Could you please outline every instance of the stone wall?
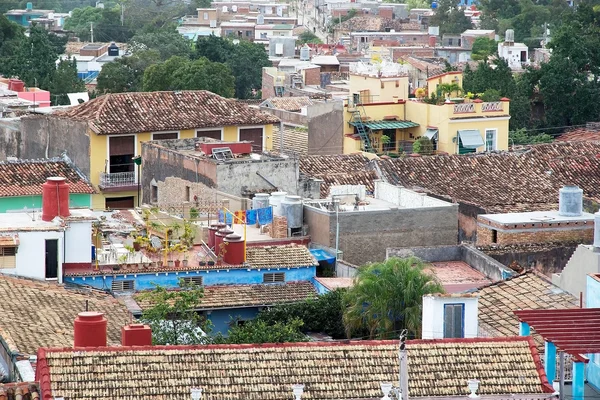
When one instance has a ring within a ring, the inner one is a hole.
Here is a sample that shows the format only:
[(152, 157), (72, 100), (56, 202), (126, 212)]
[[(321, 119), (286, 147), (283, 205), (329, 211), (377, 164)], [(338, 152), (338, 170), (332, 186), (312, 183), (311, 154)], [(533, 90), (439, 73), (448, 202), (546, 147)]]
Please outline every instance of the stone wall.
[(0, 160), (5, 160), (9, 157), (15, 157), (20, 158), (21, 152), (21, 137), (20, 118), (4, 118), (0, 120)]
[(565, 267), (576, 248), (577, 244), (561, 243), (553, 243), (537, 244), (526, 243), (518, 245), (488, 246), (477, 247), (489, 256), (495, 259), (503, 264), (519, 271), (525, 269), (535, 269), (549, 276), (554, 273), (562, 271)]
[(502, 230), (496, 230), (479, 224), (477, 234), (477, 245), (482, 246), (494, 244), (503, 245), (531, 243), (548, 243), (550, 242), (579, 243), (589, 244), (593, 242), (593, 237), (594, 233), (593, 224), (587, 227), (559, 228), (551, 229), (553, 228)]
[(261, 92), (261, 96), (263, 100), (268, 98), (275, 97), (275, 93), (274, 84), (275, 80), (273, 76), (268, 73), (266, 68), (262, 68), (262, 79)]
[(324, 102), (320, 102), (308, 107), (307, 114), (309, 119), (308, 128), (308, 155), (326, 155), (341, 154), (343, 145), (343, 111), (344, 109), (342, 101), (328, 101)]
[(217, 187), (220, 191), (237, 196), (241, 196), (246, 191), (251, 192), (272, 191), (275, 189), (293, 194), (298, 193), (299, 165), (298, 159), (288, 158), (290, 159), (269, 159), (261, 161), (252, 160), (244, 161), (234, 161), (223, 164), (218, 164), (216, 168), (216, 181)]

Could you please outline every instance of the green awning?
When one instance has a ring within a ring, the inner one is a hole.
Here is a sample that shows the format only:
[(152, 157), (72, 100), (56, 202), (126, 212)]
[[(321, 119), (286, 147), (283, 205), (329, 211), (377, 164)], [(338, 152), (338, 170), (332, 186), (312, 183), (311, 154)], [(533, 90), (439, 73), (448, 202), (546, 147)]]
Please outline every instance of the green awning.
[(484, 142), (479, 130), (458, 130), (458, 134), (463, 147), (470, 149), (475, 149), (484, 146)]
[[(415, 127), (419, 127), (419, 124), (411, 121), (386, 120), (385, 120), (381, 120), (377, 121), (364, 121), (363, 124), (368, 128), (372, 130), (397, 129), (403, 129)], [(359, 121), (354, 121), (349, 123), (354, 126)]]
[(426, 132), (423, 134), (429, 139), (437, 139), (438, 133), (438, 129), (431, 128), (427, 128)]

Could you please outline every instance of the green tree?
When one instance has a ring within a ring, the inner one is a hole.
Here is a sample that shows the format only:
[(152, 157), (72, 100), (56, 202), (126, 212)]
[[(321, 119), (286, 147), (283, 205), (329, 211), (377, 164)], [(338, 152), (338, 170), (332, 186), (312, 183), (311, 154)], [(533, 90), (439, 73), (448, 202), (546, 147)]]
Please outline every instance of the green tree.
[(214, 343), (245, 344), (276, 343), (293, 342), (307, 342), (309, 338), (300, 331), (303, 323), (300, 319), (294, 319), (286, 322), (277, 322), (271, 326), (264, 321), (258, 320), (248, 321), (242, 325), (239, 325), (233, 321), (233, 325), (229, 331), (227, 337), (218, 334), (214, 339)]
[(173, 57), (163, 63), (156, 64), (149, 67), (144, 74), (144, 91), (151, 91), (176, 90), (207, 90), (225, 97), (233, 97), (234, 93), (235, 81), (230, 69), (226, 64), (212, 62), (205, 58), (197, 60), (191, 61), (181, 57)]
[(406, 3), (408, 10), (417, 9), (429, 8), (431, 5), (427, 0), (406, 0), (405, 4)]
[(8, 20), (5, 16), (0, 14), (0, 73), (6, 75), (11, 75), (14, 67), (15, 56), (21, 49), (24, 45), (26, 38), (24, 34), (24, 28)]
[(196, 58), (206, 57), (209, 61), (221, 63), (226, 63), (229, 67), (235, 78), (235, 97), (244, 99), (252, 97), (252, 91), (260, 88), (262, 83), (262, 68), (267, 67), (272, 65), (263, 46), (245, 40), (241, 40), (235, 45), (230, 39), (213, 36), (199, 38), (196, 44)]
[(280, 304), (261, 311), (257, 317), (257, 320), (263, 321), (269, 325), (274, 325), (278, 322), (283, 322), (288, 323), (295, 319), (300, 319), (303, 323), (301, 328), (304, 333), (311, 332), (324, 333), (335, 339), (342, 339), (346, 337), (346, 333), (343, 321), (343, 312), (345, 307), (344, 299), (345, 289), (338, 289), (317, 297), (311, 298), (301, 302), (293, 303)]
[(104, 65), (97, 79), (97, 89), (98, 93), (116, 93), (134, 91), (142, 91), (144, 73), (147, 68), (159, 61), (159, 55), (158, 51), (153, 50), (137, 51), (134, 55), (128, 57), (118, 58), (114, 61)]
[(192, 50), (191, 41), (187, 39), (176, 31), (174, 30), (162, 30), (150, 33), (138, 33), (129, 41), (129, 50), (134, 53), (151, 49), (159, 52), (161, 60), (166, 60), (174, 56), (177, 56), (189, 58)]
[(434, 150), (432, 141), (427, 137), (426, 136), (422, 136), (414, 142), (413, 147), (413, 153), (416, 153), (424, 155), (432, 155)]
[(497, 53), (497, 45), (496, 40), (485, 37), (479, 37), (475, 39), (472, 47), (472, 51), (471, 58), (476, 61), (484, 60)]
[(426, 294), (444, 292), (441, 284), (431, 275), (425, 272), (423, 262), (415, 257), (403, 259), (392, 258), (380, 263), (368, 264), (359, 268), (354, 285), (347, 293), (346, 298), (348, 306), (344, 315), (344, 320), (349, 338), (354, 330), (366, 328), (369, 333), (369, 338), (390, 339), (396, 337), (401, 329), (407, 329), (411, 337), (420, 337), (421, 329), (422, 297)]
[(153, 343), (158, 345), (201, 344), (210, 342), (210, 323), (202, 318), (195, 310), (200, 306), (203, 295), (203, 288), (198, 286), (186, 283), (180, 278), (178, 290), (168, 290), (163, 287), (156, 285), (154, 289), (136, 296), (137, 300), (148, 305), (143, 311), (141, 319), (152, 328)]
[(460, 34), (468, 29), (472, 29), (472, 25), (471, 20), (467, 17), (462, 9), (458, 5), (460, 0), (438, 0), (438, 6), (435, 13), (430, 20), (430, 26), (439, 26), (440, 30), (440, 35), (449, 34)]
[(305, 31), (301, 33), (298, 37), (299, 40), (301, 44), (309, 43), (314, 44), (321, 44), (322, 40), (316, 35), (309, 30), (305, 30)]
[(514, 131), (509, 132), (509, 145), (527, 145), (543, 143), (549, 143), (553, 141), (553, 137), (547, 134), (543, 133), (533, 133), (529, 132), (525, 129), (521, 129)]
[(77, 77), (77, 64), (75, 59), (69, 59), (67, 60), (61, 60), (58, 64), (49, 89), (53, 97), (53, 105), (66, 105), (71, 104), (67, 95), (69, 93), (77, 93), (86, 91), (86, 88), (82, 80)]
[(94, 7), (87, 7), (83, 8), (77, 8), (73, 10), (70, 17), (65, 20), (64, 27), (65, 30), (69, 30), (74, 32), (75, 36), (79, 37), (83, 41), (89, 41), (91, 35), (90, 28), (92, 23), (96, 25), (102, 18), (102, 9)]

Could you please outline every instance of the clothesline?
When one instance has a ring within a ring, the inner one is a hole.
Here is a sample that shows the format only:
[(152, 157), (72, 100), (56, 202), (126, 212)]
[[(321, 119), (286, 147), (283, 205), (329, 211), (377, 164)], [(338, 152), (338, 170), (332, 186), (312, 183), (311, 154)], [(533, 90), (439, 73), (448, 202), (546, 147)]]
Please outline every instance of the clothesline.
[(273, 220), (273, 211), (272, 207), (266, 207), (264, 208), (249, 210), (239, 210), (232, 213), (228, 211), (219, 210), (218, 214), (219, 222), (223, 222), (229, 225), (234, 224), (234, 214), (235, 216), (235, 222), (240, 222), (241, 221), (248, 225), (255, 225), (257, 222), (261, 225), (271, 224)]

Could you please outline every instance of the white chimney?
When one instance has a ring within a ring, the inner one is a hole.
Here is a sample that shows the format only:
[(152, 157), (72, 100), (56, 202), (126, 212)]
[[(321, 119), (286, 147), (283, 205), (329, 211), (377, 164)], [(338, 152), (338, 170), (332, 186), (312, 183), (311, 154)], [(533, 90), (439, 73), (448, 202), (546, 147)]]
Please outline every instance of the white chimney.
[(476, 379), (471, 379), (467, 381), (468, 387), (468, 388), (470, 391), (471, 392), (468, 397), (471, 398), (479, 398), (479, 397), (476, 393), (479, 387), (479, 385), (480, 381)]
[(559, 215), (564, 216), (581, 216), (583, 208), (583, 190), (577, 186), (569, 185), (564, 185), (559, 191)]
[(302, 384), (293, 384), (292, 387), (293, 393), (295, 400), (301, 400), (302, 395), (304, 390), (304, 385)]
[(478, 294), (458, 293), (456, 294), (430, 294), (423, 296), (422, 317), (422, 339), (463, 338), (473, 338), (478, 336)]
[(202, 393), (203, 389), (201, 388), (191, 388), (191, 396), (192, 400), (201, 400), (202, 396)]

